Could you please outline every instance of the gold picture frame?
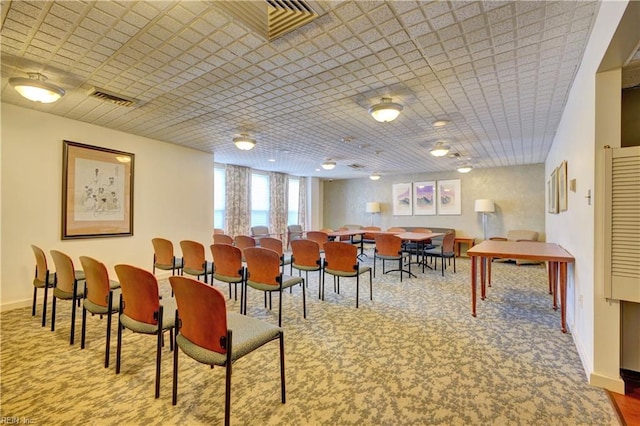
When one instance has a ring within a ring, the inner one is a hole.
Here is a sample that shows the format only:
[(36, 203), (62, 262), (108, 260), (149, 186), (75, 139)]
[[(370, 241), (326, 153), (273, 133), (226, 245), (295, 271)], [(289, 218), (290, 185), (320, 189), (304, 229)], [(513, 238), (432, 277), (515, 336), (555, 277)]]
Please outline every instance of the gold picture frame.
[(563, 161), (558, 169), (558, 210), (561, 212), (568, 210), (567, 187), (567, 161)]
[(62, 217), (61, 236), (63, 240), (70, 239), (133, 236), (133, 183), (135, 154), (63, 140), (62, 207)]
[(547, 184), (548, 208), (548, 212), (554, 214), (558, 214), (558, 169), (554, 167), (554, 169)]

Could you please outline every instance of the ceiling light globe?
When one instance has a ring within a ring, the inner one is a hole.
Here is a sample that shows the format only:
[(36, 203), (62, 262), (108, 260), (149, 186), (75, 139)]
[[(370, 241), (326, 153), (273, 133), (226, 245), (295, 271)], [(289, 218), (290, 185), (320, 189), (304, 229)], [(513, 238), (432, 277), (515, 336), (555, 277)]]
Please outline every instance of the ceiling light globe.
[(246, 151), (250, 150), (254, 148), (256, 144), (255, 140), (246, 136), (241, 136), (233, 139), (233, 141), (237, 148), (241, 150)]
[(30, 73), (30, 78), (14, 77), (9, 79), (9, 83), (15, 88), (18, 93), (27, 99), (35, 102), (46, 103), (52, 103), (60, 99), (66, 93), (63, 89), (49, 83), (45, 83), (46, 77), (38, 73)]
[(451, 122), (449, 120), (441, 119), (434, 121), (432, 124), (433, 127), (442, 127), (447, 125)]
[(320, 166), (325, 170), (331, 170), (335, 168), (336, 164), (335, 162), (331, 161), (326, 161)]
[(439, 142), (430, 150), (430, 154), (436, 157), (442, 157), (446, 155), (448, 155), (447, 154), (451, 148), (449, 145), (441, 142)]
[(381, 102), (373, 106), (369, 109), (369, 112), (376, 121), (381, 122), (389, 122), (395, 120), (403, 109), (403, 106), (397, 103), (391, 102), (391, 98), (382, 98)]
[(380, 174), (374, 173), (369, 176), (370, 181), (371, 180), (376, 181), (380, 179), (382, 177), (379, 175)]
[(466, 164), (458, 167), (457, 170), (460, 173), (467, 173), (469, 172), (474, 168), (470, 165)]

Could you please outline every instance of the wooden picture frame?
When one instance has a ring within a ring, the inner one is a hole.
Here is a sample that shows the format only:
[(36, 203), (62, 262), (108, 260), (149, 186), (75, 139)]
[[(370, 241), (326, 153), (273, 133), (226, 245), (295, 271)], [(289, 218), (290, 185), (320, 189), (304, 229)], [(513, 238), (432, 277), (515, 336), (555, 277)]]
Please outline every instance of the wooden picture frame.
[(453, 179), (451, 180), (441, 180), (437, 181), (437, 215), (461, 215), (461, 186), (460, 179)]
[(413, 182), (413, 201), (414, 215), (436, 215), (436, 181), (427, 181), (425, 182)]
[(558, 170), (556, 167), (551, 174), (549, 181), (547, 183), (548, 207), (548, 212), (552, 214), (558, 214)]
[(63, 240), (70, 239), (133, 236), (133, 208), (134, 154), (65, 140), (63, 146), (62, 201), (62, 217), (61, 236)]
[(558, 210), (561, 212), (568, 210), (567, 189), (568, 188), (567, 181), (567, 161), (563, 161), (558, 169)]
[(392, 185), (392, 195), (393, 215), (403, 216), (404, 215), (412, 215), (412, 198), (411, 183), (400, 183)]

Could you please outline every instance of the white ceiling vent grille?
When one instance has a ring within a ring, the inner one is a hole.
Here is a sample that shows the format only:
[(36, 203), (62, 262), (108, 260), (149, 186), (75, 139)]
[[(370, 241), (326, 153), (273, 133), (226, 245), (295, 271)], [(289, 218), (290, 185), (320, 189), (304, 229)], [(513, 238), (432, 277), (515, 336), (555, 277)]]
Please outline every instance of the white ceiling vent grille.
[(264, 38), (270, 41), (287, 33), (295, 30), (319, 17), (305, 1), (299, 0), (267, 0), (263, 1), (223, 1), (215, 3), (237, 19), (241, 21)]
[(138, 102), (134, 99), (126, 98), (120, 95), (115, 94), (99, 88), (94, 87), (89, 94), (90, 97), (96, 98), (101, 100), (110, 102), (120, 106), (130, 107), (136, 104)]

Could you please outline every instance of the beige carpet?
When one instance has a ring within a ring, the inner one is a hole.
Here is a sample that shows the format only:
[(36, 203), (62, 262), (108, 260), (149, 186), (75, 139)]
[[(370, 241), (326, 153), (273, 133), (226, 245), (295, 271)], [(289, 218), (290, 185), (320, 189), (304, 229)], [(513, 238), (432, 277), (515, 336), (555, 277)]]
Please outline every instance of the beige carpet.
[[(374, 278), (374, 300), (370, 302), (366, 278), (361, 288), (360, 308), (355, 310), (355, 288), (351, 280), (343, 280), (340, 295), (334, 293), (328, 277), (325, 302), (317, 300), (317, 274), (312, 274), (307, 295), (307, 320), (303, 319), (300, 287), (284, 294), (283, 325), (285, 332), (287, 403), (280, 404), (277, 343), (271, 343), (233, 364), (231, 422), (238, 425), (509, 425), (602, 425), (619, 424), (604, 390), (589, 386), (570, 335), (560, 333), (559, 312), (552, 311), (545, 267), (495, 263), (493, 270), (493, 285), (486, 301), (479, 301), (477, 319), (470, 315), (469, 259), (459, 259), (457, 274), (430, 271), (399, 283), (397, 272)], [(224, 409), (224, 369), (200, 365), (181, 353), (178, 406), (171, 406), (172, 355), (167, 344), (163, 351), (161, 397), (154, 400), (155, 338), (124, 331), (122, 373), (115, 375), (115, 323), (113, 329), (111, 367), (103, 368), (105, 319), (88, 317), (87, 349), (80, 350), (80, 309), (78, 313), (76, 345), (69, 346), (70, 303), (59, 302), (56, 332), (40, 327), (40, 316), (32, 317), (28, 308), (1, 313), (1, 415), (44, 425), (61, 424), (191, 425), (222, 424)], [(270, 312), (262, 307), (262, 294), (250, 289), (248, 314), (277, 324), (277, 308)], [(168, 298), (168, 280), (159, 281), (163, 292)], [(229, 301), (228, 309), (238, 311), (240, 303)], [(225, 285), (215, 284), (228, 295)]]

